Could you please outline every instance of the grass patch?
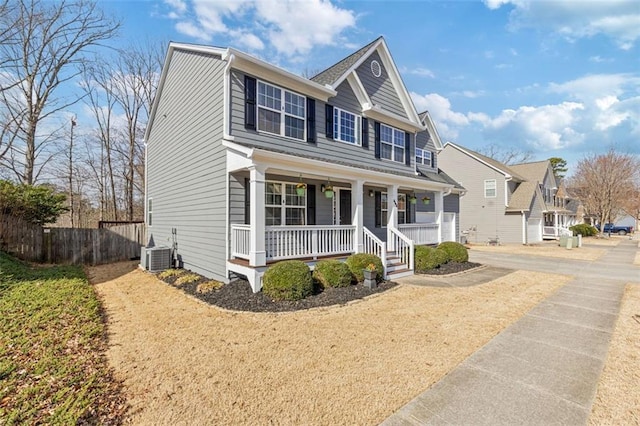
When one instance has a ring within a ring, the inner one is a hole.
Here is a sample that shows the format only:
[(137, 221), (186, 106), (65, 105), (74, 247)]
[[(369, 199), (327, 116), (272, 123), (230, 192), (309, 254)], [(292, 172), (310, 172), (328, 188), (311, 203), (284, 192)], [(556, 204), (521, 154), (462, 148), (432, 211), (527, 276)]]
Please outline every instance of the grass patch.
[(201, 278), (198, 274), (190, 274), (180, 275), (175, 281), (175, 285), (177, 286), (181, 286), (181, 285), (193, 283), (197, 281)]
[(211, 291), (220, 289), (223, 285), (223, 283), (213, 280), (212, 281), (208, 281), (200, 284), (199, 283), (196, 289), (197, 293), (205, 294), (211, 292)]
[(0, 424), (65, 424), (88, 423), (112, 424), (119, 423), (124, 406), (119, 384), (115, 382), (108, 367), (105, 355), (106, 346), (105, 329), (99, 301), (81, 268), (72, 266), (32, 267), (0, 252)]
[(179, 276), (184, 274), (186, 270), (180, 269), (168, 269), (164, 271), (163, 271), (158, 274), (158, 277), (162, 280), (173, 277), (179, 277)]

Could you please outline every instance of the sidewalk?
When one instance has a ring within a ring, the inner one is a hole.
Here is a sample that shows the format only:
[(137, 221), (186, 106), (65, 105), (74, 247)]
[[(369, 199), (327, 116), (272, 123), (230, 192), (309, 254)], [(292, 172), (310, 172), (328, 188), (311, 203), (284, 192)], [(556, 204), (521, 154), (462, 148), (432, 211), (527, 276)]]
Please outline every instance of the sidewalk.
[[(442, 380), (410, 402), (381, 424), (389, 425), (469, 424), (478, 425), (498, 425), (587, 424), (599, 378), (606, 358), (610, 340), (617, 318), (626, 281), (615, 279), (603, 279), (600, 275), (590, 274), (591, 267), (573, 272), (578, 276), (499, 334), (486, 345), (467, 359)], [(605, 268), (613, 261), (626, 264), (637, 248), (636, 244), (625, 243), (610, 249), (603, 258), (592, 264)], [(614, 269), (609, 269), (610, 275), (615, 277)]]

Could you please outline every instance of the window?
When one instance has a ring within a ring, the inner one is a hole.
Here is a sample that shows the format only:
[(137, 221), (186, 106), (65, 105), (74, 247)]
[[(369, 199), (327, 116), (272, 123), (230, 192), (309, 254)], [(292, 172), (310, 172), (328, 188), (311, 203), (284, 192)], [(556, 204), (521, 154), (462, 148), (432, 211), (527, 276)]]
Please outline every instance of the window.
[(403, 194), (399, 193), (398, 196), (398, 204), (397, 202), (398, 208), (397, 206), (398, 212), (398, 224), (402, 224), (406, 223), (406, 194)]
[(149, 198), (148, 200), (147, 213), (147, 226), (152, 226), (152, 198)]
[(265, 224), (268, 226), (291, 225), (305, 225), (306, 211), (306, 195), (298, 195), (296, 189), (296, 184), (273, 182), (267, 182), (265, 189)]
[(381, 158), (403, 163), (405, 160), (405, 132), (385, 125), (381, 123), (380, 128)]
[(301, 140), (305, 140), (305, 118), (306, 98), (296, 94), (260, 81), (258, 84), (258, 130), (289, 137)]
[(416, 148), (416, 154), (415, 152), (416, 159), (416, 163), (418, 164), (422, 164), (426, 165), (430, 167), (434, 167), (433, 160), (433, 155), (431, 151)]
[(381, 221), (382, 221), (381, 225), (383, 228), (387, 226), (388, 220), (388, 200), (387, 193), (383, 192), (381, 194), (381, 205), (380, 203), (381, 211)]
[(361, 118), (349, 112), (340, 109), (334, 106), (333, 111), (334, 118), (333, 121), (334, 130), (333, 128), (333, 136), (335, 140), (337, 140), (353, 144), (360, 145), (360, 122)]
[(484, 186), (485, 198), (495, 198), (496, 196), (496, 181), (497, 180), (494, 179), (490, 180), (485, 180), (484, 182)]

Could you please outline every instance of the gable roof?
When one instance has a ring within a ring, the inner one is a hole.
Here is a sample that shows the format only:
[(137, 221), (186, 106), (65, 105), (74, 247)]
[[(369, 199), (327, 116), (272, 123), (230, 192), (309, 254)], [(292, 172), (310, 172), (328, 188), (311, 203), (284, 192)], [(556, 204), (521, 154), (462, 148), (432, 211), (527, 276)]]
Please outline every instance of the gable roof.
[(532, 200), (539, 186), (534, 182), (525, 181), (520, 183), (511, 196), (506, 211), (528, 211), (530, 208)]
[[(414, 131), (423, 131), (425, 127), (418, 115), (412, 100), (399, 72), (391, 55), (384, 37), (380, 37), (310, 79), (312, 81), (334, 90), (345, 80), (349, 83), (362, 107), (364, 114), (378, 120), (387, 121), (391, 124), (404, 128), (408, 127)], [(402, 117), (389, 111), (385, 111), (381, 106), (373, 103), (360, 80), (356, 71), (373, 53), (377, 52), (384, 68), (404, 110), (407, 118)]]
[(481, 154), (477, 152), (453, 143), (451, 142), (447, 142), (444, 147), (450, 146), (471, 157), (504, 175), (512, 178), (516, 181), (523, 181), (528, 180), (510, 167), (494, 159)]
[[(518, 173), (523, 176), (528, 180), (533, 181), (539, 183), (543, 183), (545, 179), (546, 174), (550, 167), (550, 163), (547, 159), (543, 161), (541, 161), (519, 164), (510, 166), (512, 170), (516, 171)], [(555, 183), (555, 177), (554, 180)]]
[(426, 127), (429, 135), (433, 137), (434, 146), (435, 146), (437, 150), (443, 150), (443, 145), (441, 139), (437, 131), (435, 124), (432, 119), (428, 111), (423, 112), (418, 114), (421, 121)]

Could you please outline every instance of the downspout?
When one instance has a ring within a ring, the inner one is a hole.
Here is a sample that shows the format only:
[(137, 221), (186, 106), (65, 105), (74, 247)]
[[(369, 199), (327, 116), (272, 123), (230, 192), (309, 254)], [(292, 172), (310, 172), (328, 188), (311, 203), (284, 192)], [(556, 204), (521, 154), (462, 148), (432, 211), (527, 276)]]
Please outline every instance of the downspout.
[(527, 235), (526, 222), (526, 216), (524, 210), (521, 210), (522, 220), (522, 242), (524, 246), (527, 242), (526, 235)]
[(230, 77), (231, 67), (235, 59), (235, 55), (232, 53), (226, 57), (227, 63), (224, 69), (224, 75), (223, 100), (224, 104), (223, 111), (223, 139), (233, 141), (234, 137), (230, 133), (230, 108), (231, 110), (230, 101)]
[(504, 189), (505, 201), (505, 207), (508, 207), (509, 203), (508, 202), (508, 182), (509, 182), (513, 179), (510, 175), (509, 177), (505, 177), (505, 185)]

